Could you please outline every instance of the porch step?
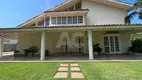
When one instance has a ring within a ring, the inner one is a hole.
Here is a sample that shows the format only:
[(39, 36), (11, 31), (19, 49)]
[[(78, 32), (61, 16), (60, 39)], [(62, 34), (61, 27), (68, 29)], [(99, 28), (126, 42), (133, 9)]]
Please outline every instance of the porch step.
[(82, 53), (52, 53), (54, 54), (50, 54), (50, 56), (83, 56), (87, 54)]

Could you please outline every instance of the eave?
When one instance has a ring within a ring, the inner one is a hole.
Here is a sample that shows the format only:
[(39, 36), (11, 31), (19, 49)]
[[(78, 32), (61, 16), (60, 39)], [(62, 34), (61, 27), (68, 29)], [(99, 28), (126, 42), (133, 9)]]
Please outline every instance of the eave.
[[(114, 7), (123, 9), (128, 11), (134, 8), (132, 4), (127, 3), (115, 0), (87, 0), (90, 1), (102, 4)], [(61, 7), (62, 8), (64, 6), (72, 4), (80, 0), (66, 0), (66, 1), (46, 11), (55, 11), (59, 9), (59, 11)]]
[(80, 10), (66, 11), (48, 11), (44, 12), (46, 16), (54, 16), (61, 15), (59, 16), (64, 15), (65, 17), (65, 15), (69, 16), (70, 15), (76, 15), (80, 14), (81, 15), (88, 15), (86, 14), (90, 11), (87, 9), (80, 9)]
[(17, 28), (0, 28), (0, 33), (15, 32), (27, 32), (42, 31), (63, 31), (72, 30), (70, 31), (75, 30), (80, 30), (78, 31), (82, 30), (86, 30), (101, 31), (109, 31), (113, 30), (111, 31), (116, 30), (142, 30), (142, 24), (109, 24), (105, 25), (84, 25), (70, 26), (49, 26), (45, 27), (41, 26), (33, 27)]

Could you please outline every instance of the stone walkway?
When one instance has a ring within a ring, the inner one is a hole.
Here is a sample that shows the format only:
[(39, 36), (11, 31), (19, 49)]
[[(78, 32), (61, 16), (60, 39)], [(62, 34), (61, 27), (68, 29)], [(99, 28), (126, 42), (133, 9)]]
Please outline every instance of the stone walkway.
[(82, 72), (81, 71), (81, 70), (78, 64), (60, 64), (60, 68), (59, 66), (58, 70), (54, 76), (54, 78), (67, 78), (65, 79), (69, 78), (76, 79), (81, 79), (85, 78)]

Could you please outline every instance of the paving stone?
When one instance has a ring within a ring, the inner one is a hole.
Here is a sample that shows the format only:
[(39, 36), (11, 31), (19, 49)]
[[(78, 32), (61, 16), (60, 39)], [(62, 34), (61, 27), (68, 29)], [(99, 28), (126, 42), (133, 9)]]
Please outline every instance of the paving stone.
[(68, 64), (60, 64), (60, 67), (68, 67)]
[(58, 71), (68, 71), (68, 67), (60, 67), (59, 66)]
[(82, 70), (78, 67), (71, 67), (71, 71), (80, 71)]
[(80, 65), (76, 64), (70, 64), (71, 67), (78, 67)]
[(85, 78), (83, 74), (84, 73), (78, 72), (71, 72), (71, 78), (79, 79), (84, 78)]
[(54, 78), (68, 78), (68, 72), (57, 72), (54, 76)]

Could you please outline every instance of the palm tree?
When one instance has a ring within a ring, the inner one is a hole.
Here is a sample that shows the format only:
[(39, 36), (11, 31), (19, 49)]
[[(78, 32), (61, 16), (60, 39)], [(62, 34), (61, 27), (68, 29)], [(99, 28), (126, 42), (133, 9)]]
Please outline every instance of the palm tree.
[(135, 16), (138, 15), (139, 19), (142, 19), (142, 0), (137, 0), (135, 4), (134, 5), (134, 10), (133, 8), (132, 13), (129, 14), (125, 19), (125, 23), (131, 23), (131, 19)]

